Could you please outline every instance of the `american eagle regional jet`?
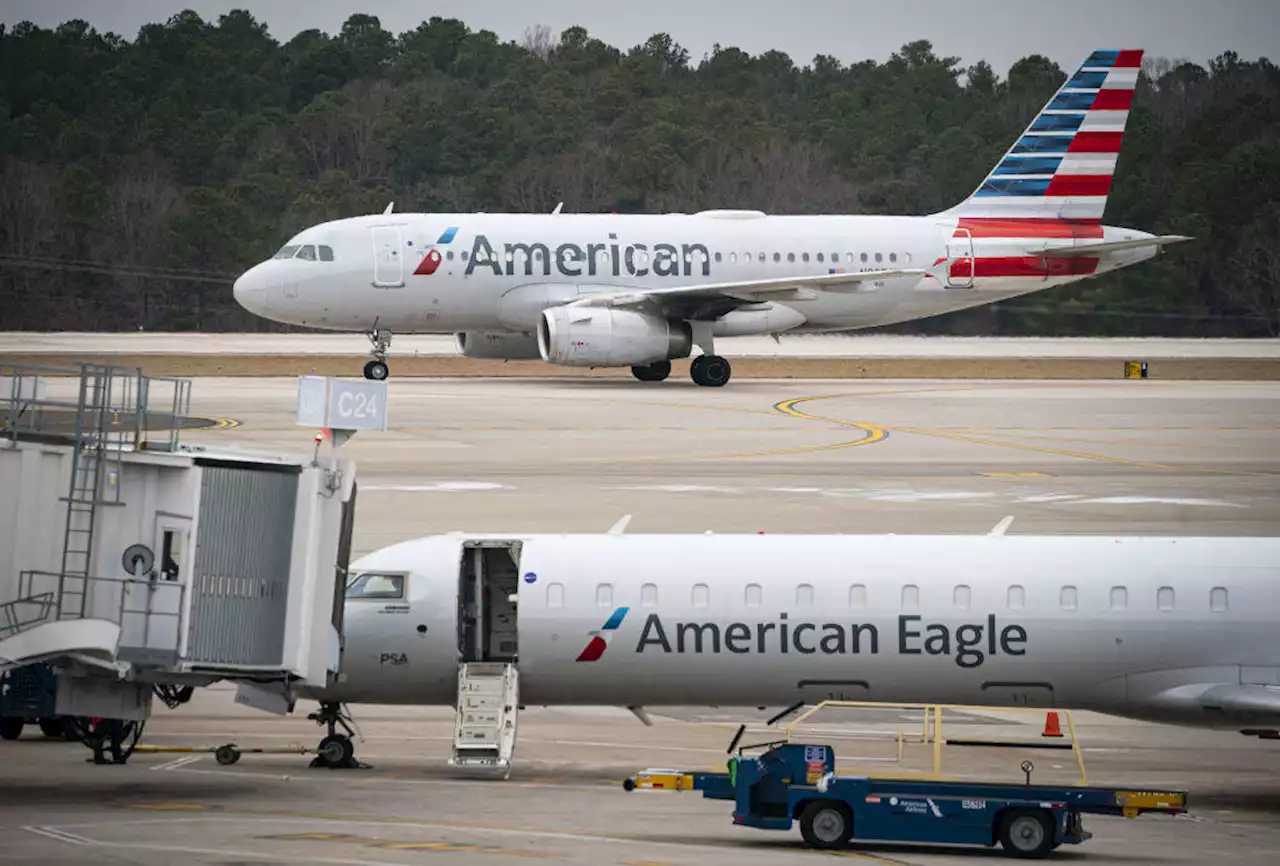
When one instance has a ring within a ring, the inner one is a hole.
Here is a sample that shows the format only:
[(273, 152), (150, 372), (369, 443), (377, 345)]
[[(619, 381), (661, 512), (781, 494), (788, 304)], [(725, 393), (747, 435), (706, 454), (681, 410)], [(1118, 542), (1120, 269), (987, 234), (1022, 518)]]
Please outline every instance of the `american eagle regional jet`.
[(723, 386), (730, 379), (730, 363), (715, 353), (715, 337), (854, 330), (932, 316), (1063, 285), (1151, 259), (1163, 245), (1187, 239), (1104, 225), (1102, 219), (1141, 63), (1143, 50), (1098, 50), (1071, 76), (971, 195), (949, 210), (926, 216), (820, 215), (775, 216), (749, 209), (661, 215), (574, 214), (392, 213), (331, 221), (306, 229), (235, 282), (234, 295), (243, 308), (270, 320), (320, 329), (368, 333), (374, 349), (363, 375), (376, 380), (389, 376), (387, 357), (393, 333), (454, 333), (462, 355), (481, 358), (532, 359), (576, 367), (629, 367), (640, 381), (661, 381), (669, 376), (672, 359), (692, 356), (691, 379), (701, 386)]

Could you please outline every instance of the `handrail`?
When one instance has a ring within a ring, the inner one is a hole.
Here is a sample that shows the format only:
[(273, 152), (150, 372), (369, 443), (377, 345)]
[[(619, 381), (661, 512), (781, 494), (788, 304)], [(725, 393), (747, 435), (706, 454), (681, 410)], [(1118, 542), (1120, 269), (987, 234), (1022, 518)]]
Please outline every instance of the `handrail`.
[[(146, 646), (150, 636), (150, 617), (173, 618), (177, 620), (174, 650), (180, 642), (184, 620), (185, 584), (167, 580), (130, 577), (112, 577), (68, 575), (27, 569), (19, 574), (19, 597), (14, 604), (42, 599), (47, 606), (45, 614), (41, 619), (23, 624), (16, 631), (50, 620), (105, 619), (123, 627), (127, 616), (144, 616), (142, 645)], [(97, 603), (91, 607), (84, 604), (92, 585), (105, 585), (118, 587), (119, 601), (113, 607)], [(178, 593), (172, 610), (157, 609), (155, 602), (157, 594), (163, 592)], [(143, 607), (130, 607), (128, 603), (135, 589), (145, 594)], [(37, 582), (56, 582), (56, 589), (36, 591)], [(68, 607), (66, 601), (68, 595), (82, 600), (78, 604)], [(50, 609), (56, 613), (49, 617)]]
[[(921, 744), (931, 744), (933, 764), (931, 771), (900, 771), (902, 776), (936, 779), (943, 778), (942, 759), (942, 747), (946, 741), (943, 735), (943, 710), (979, 713), (1006, 712), (1044, 714), (1050, 712), (1059, 713), (1065, 722), (1070, 744), (1080, 776), (1078, 785), (1087, 786), (1088, 782), (1083, 758), (1070, 711), (1039, 707), (989, 706), (931, 703), (852, 701), (828, 700), (816, 704), (785, 726), (786, 742), (795, 742), (794, 728), (822, 710), (832, 708), (845, 708), (911, 710), (923, 710), (923, 731)], [(902, 759), (903, 734), (900, 728), (896, 734), (898, 761)], [(1000, 744), (1011, 748), (1024, 747), (1031, 744), (1009, 742)], [(932, 725), (932, 738), (929, 732)]]

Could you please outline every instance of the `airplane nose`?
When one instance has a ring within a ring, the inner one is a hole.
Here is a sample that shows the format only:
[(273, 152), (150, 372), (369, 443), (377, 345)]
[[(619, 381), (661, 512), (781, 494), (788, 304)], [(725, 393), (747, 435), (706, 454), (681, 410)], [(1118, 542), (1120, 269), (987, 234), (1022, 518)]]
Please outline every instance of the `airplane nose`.
[(233, 295), (238, 304), (248, 311), (255, 314), (262, 314), (266, 309), (266, 286), (262, 276), (262, 265), (257, 265), (247, 271), (234, 281), (233, 288)]

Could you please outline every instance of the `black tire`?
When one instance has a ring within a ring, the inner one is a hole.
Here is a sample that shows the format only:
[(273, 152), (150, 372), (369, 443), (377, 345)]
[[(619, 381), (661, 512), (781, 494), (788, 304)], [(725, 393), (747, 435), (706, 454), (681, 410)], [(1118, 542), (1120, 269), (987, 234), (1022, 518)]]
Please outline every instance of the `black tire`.
[(384, 361), (376, 360), (371, 360), (364, 366), (364, 378), (377, 381), (388, 379), (389, 375), (389, 367)]
[(1023, 859), (1040, 859), (1046, 857), (1054, 846), (1054, 826), (1050, 815), (1042, 809), (1015, 809), (1005, 813), (1002, 819), (999, 832), (1000, 844), (1007, 855)]
[(321, 766), (331, 768), (346, 767), (354, 765), (354, 746), (349, 737), (341, 734), (335, 734), (323, 738), (317, 748), (317, 758)]
[(25, 723), (24, 719), (17, 717), (0, 718), (0, 738), (7, 740), (16, 740), (21, 736)]
[(240, 753), (233, 745), (227, 744), (218, 747), (214, 753), (215, 759), (218, 764), (224, 766), (234, 765), (240, 759)]
[(852, 816), (845, 804), (828, 800), (819, 800), (808, 803), (802, 812), (799, 819), (802, 836), (808, 845), (819, 849), (832, 850), (846, 847), (853, 834)]
[(66, 728), (61, 719), (55, 718), (44, 718), (39, 721), (39, 726), (41, 731), (46, 738), (55, 739), (61, 739), (65, 738), (66, 732)]
[(701, 355), (692, 362), (690, 370), (691, 377), (695, 384), (705, 387), (721, 387), (728, 383), (731, 377), (731, 365), (724, 357), (713, 355)]
[(647, 365), (631, 367), (632, 375), (638, 380), (644, 382), (660, 382), (669, 377), (671, 370), (671, 361), (660, 361)]

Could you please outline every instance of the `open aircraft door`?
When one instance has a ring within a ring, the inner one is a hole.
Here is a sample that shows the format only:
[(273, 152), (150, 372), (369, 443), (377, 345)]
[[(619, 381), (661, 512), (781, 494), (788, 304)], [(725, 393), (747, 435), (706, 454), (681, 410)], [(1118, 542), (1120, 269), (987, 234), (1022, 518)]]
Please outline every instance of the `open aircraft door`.
[(380, 288), (402, 287), (404, 283), (403, 270), (403, 259), (401, 247), (401, 232), (399, 226), (384, 226), (372, 228), (372, 238), (374, 250), (374, 270), (373, 279), (374, 285)]
[(972, 288), (974, 284), (975, 264), (972, 232), (967, 228), (956, 228), (954, 236), (948, 240), (947, 250), (949, 258), (946, 284), (948, 288)]

